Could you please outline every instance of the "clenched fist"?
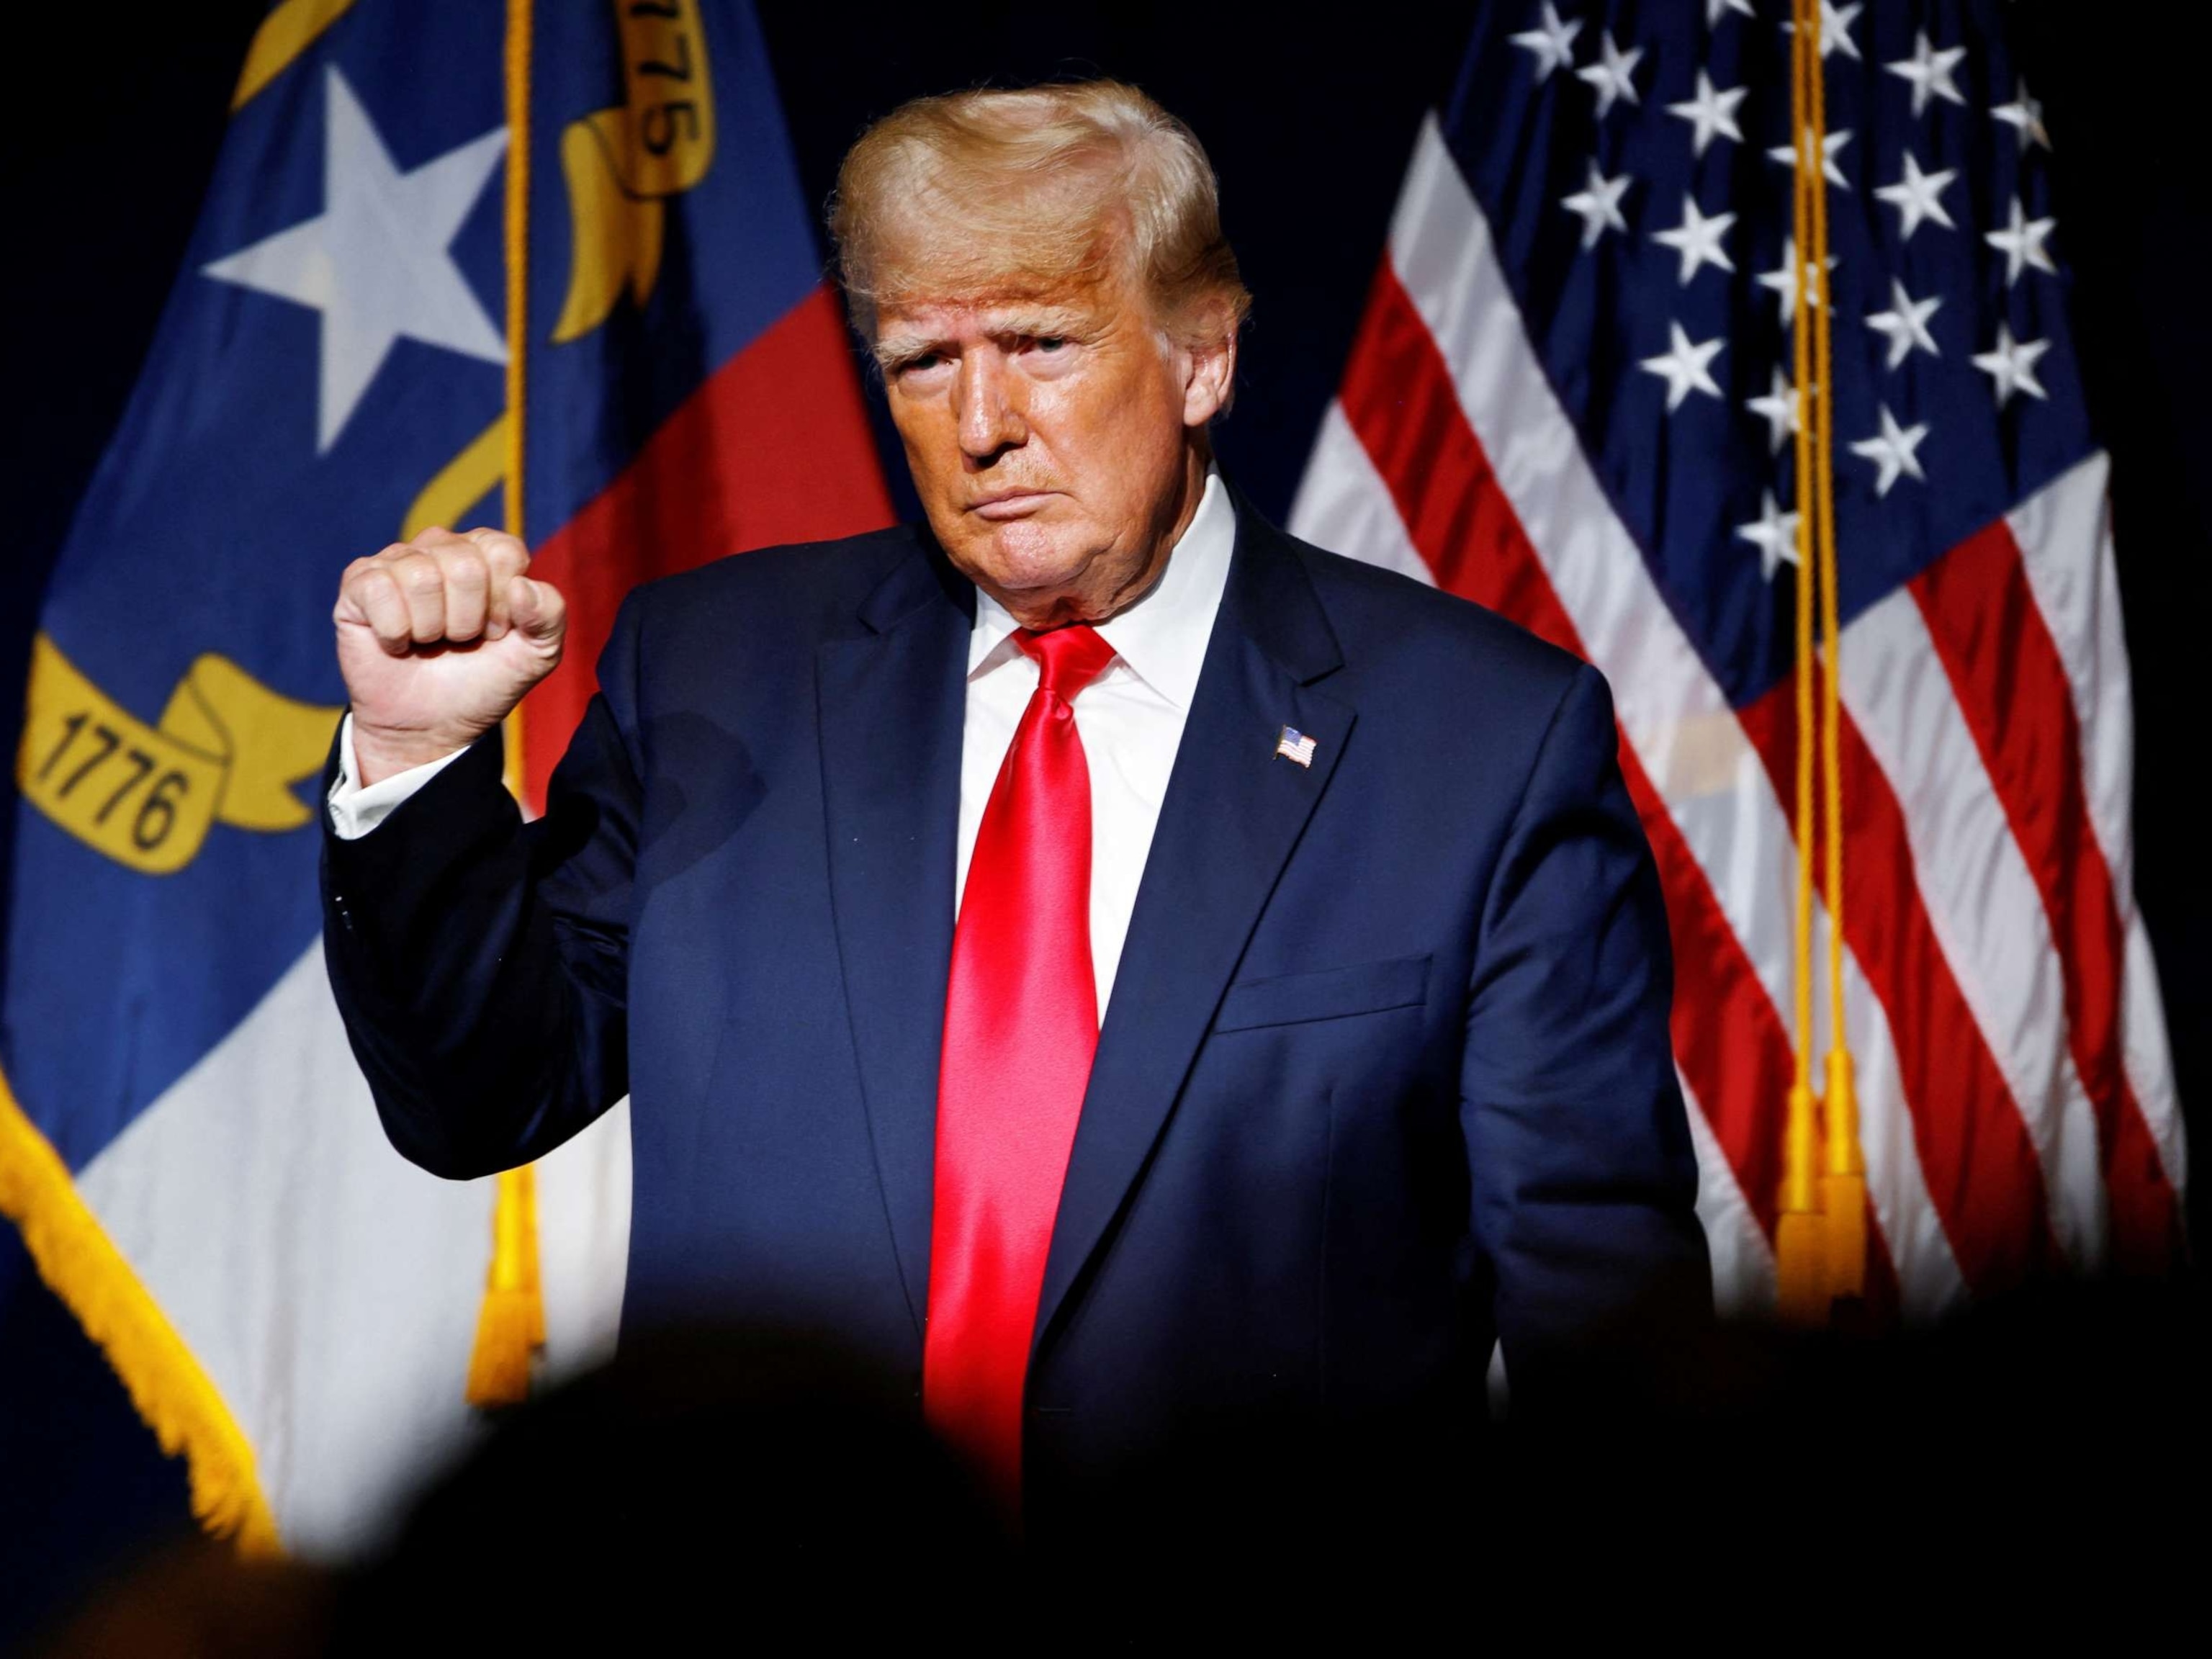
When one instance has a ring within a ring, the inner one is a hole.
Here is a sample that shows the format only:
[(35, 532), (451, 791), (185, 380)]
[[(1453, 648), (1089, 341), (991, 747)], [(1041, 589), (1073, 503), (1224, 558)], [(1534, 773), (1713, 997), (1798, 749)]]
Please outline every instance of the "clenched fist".
[(530, 556), (517, 538), (483, 528), (460, 534), (434, 527), (347, 567), (333, 614), (338, 659), (352, 705), (355, 763), (360, 783), (369, 784), (463, 748), (498, 724), (560, 660), (565, 629), (565, 603), (556, 589), (526, 576)]

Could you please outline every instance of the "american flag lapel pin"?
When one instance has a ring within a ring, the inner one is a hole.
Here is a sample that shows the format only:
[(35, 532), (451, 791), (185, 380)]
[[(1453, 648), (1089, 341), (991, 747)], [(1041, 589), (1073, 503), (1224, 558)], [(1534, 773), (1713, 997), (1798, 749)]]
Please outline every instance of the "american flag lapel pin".
[(1310, 769), (1316, 748), (1316, 739), (1286, 725), (1282, 727), (1274, 750), (1276, 755), (1288, 758), (1302, 767)]

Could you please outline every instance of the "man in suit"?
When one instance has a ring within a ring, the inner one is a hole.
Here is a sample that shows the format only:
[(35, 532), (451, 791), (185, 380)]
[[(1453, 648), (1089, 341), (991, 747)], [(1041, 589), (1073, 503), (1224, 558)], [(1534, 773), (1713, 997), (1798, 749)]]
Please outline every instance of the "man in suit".
[(1583, 1339), (1662, 1307), (1688, 1319), (1710, 1301), (1692, 1154), (1670, 1056), (1668, 941), (1656, 875), (1620, 773), (1608, 692), (1598, 673), (1471, 605), (1290, 539), (1253, 512), (1212, 465), (1207, 425), (1228, 405), (1247, 296), (1218, 222), (1212, 172), (1188, 130), (1131, 88), (1100, 82), (919, 100), (871, 129), (844, 164), (834, 222), (854, 320), (874, 349), (927, 523), (833, 544), (746, 554), (635, 592), (599, 665), (600, 690), (552, 783), (546, 818), (526, 828), (500, 785), (499, 721), (559, 657), (563, 608), (511, 537), (434, 531), (349, 567), (335, 613), (351, 710), (334, 755), (325, 880), (330, 972), (392, 1140), (436, 1173), (473, 1177), (541, 1155), (630, 1092), (635, 1182), (627, 1328), (709, 1314), (821, 1330), (910, 1379), (924, 1413), (1039, 1534), (1115, 1510), (1291, 1488), (1321, 1469), (1388, 1483), (1445, 1466), (1480, 1422), (1493, 1334), (1519, 1396), (1539, 1404)]

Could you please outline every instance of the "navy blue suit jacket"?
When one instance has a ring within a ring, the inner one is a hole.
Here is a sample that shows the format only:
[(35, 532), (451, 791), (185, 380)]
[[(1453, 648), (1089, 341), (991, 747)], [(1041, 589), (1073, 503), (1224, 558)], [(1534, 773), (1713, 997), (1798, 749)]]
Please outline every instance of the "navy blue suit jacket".
[[(1233, 566), (1142, 880), (1066, 1180), (1034, 1336), (1025, 1457), (1033, 1516), (1073, 1488), (1245, 1452), (1245, 1466), (1325, 1446), (1395, 1454), (1461, 1440), (1483, 1417), (1485, 1364), (1497, 1334), (1518, 1397), (1566, 1342), (1662, 1291), (1686, 1309), (1710, 1297), (1692, 1154), (1670, 1054), (1668, 935), (1653, 860), (1617, 767), (1615, 721), (1601, 675), (1475, 605), (1291, 539), (1240, 502)], [(750, 553), (643, 587), (627, 602), (599, 666), (600, 691), (552, 782), (547, 817), (526, 829), (500, 785), (496, 738), (487, 738), (360, 841), (325, 841), (326, 951), (334, 987), (392, 1142), (439, 1175), (474, 1177), (544, 1153), (631, 1092), (635, 1194), (624, 1326), (710, 1315), (819, 1329), (919, 1381), (926, 1312), (939, 1036), (951, 941), (965, 672), (975, 593), (920, 530), (905, 527), (834, 544)], [(1285, 725), (1316, 739), (1310, 768), (1273, 753)]]

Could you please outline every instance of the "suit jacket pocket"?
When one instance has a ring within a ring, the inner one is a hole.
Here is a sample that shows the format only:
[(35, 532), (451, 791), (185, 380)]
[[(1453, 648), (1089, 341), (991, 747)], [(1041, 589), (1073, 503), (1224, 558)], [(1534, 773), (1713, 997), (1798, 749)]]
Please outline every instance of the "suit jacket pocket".
[(1424, 956), (1243, 981), (1231, 986), (1212, 1027), (1216, 1033), (1336, 1018), (1416, 1005), (1424, 1002), (1431, 957)]

